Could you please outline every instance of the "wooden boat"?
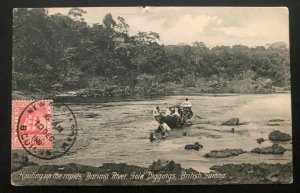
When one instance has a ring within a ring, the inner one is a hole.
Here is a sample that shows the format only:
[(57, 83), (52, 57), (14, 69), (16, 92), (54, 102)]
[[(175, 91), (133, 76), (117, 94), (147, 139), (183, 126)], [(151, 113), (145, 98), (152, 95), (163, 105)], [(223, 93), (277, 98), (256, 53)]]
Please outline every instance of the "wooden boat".
[(173, 129), (178, 128), (182, 128), (182, 126), (186, 124), (188, 120), (192, 118), (193, 114), (192, 110), (188, 107), (184, 107), (176, 106), (179, 110), (178, 109), (179, 116), (175, 114), (167, 115), (161, 115), (157, 121), (159, 122), (159, 126), (158, 127), (155, 131), (151, 131), (150, 133), (150, 137), (149, 138), (151, 142), (155, 140), (162, 140), (167, 138), (170, 137), (178, 135), (178, 132), (168, 132), (162, 128), (162, 124), (160, 123), (166, 123), (169, 127)]
[(193, 113), (190, 107), (189, 107), (174, 106), (170, 108), (178, 108), (178, 110), (179, 116), (175, 114), (167, 115), (162, 115), (160, 116), (160, 120), (165, 123), (171, 128), (181, 128), (187, 121), (187, 120), (192, 118), (193, 114)]

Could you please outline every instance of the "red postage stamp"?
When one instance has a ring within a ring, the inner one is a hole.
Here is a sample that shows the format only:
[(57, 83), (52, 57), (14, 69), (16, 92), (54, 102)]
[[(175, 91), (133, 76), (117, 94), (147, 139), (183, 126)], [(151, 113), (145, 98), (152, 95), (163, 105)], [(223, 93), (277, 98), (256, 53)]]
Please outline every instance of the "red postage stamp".
[(28, 149), (32, 148), (39, 149), (51, 149), (53, 146), (53, 140), (49, 139), (52, 137), (52, 100), (42, 100), (38, 101), (30, 100), (13, 100), (12, 103), (12, 149), (21, 149), (28, 148)]

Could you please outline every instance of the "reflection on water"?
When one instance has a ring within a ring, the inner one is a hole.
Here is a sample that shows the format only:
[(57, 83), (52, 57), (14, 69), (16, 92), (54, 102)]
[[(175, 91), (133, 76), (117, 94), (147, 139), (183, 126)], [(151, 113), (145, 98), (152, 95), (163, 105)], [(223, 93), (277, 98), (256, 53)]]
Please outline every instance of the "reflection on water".
[[(76, 142), (68, 154), (55, 160), (55, 164), (62, 164), (71, 162), (96, 166), (109, 162), (120, 163), (125, 163), (143, 166), (147, 166), (157, 159), (168, 159), (180, 163), (185, 167), (191, 167), (200, 171), (208, 171), (210, 166), (218, 164), (233, 163), (258, 163), (262, 162), (269, 163), (285, 163), (291, 161), (292, 157), (292, 146), (290, 142), (280, 143), (286, 148), (290, 150), (283, 155), (261, 155), (250, 153), (243, 154), (235, 157), (218, 159), (210, 158), (205, 158), (203, 155), (209, 151), (228, 148), (240, 148), (246, 151), (250, 151), (256, 147), (264, 147), (273, 144), (268, 140), (261, 144), (257, 144), (256, 139), (262, 137), (267, 139), (270, 132), (274, 130), (279, 130), (291, 134), (291, 107), (290, 94), (273, 94), (271, 95), (214, 95), (190, 96), (189, 98), (193, 105), (194, 116), (192, 119), (193, 125), (180, 130), (173, 130), (172, 136), (165, 140), (158, 140), (151, 143), (148, 138), (151, 130), (155, 129), (158, 125), (152, 116), (152, 109), (157, 105), (164, 109), (164, 107), (180, 103), (187, 97), (185, 96), (171, 96), (162, 98), (138, 100), (134, 99), (107, 101), (69, 101), (69, 106), (73, 111), (77, 119), (79, 127), (79, 133)], [(249, 123), (235, 127), (235, 133), (230, 132), (232, 127), (219, 125), (224, 121), (233, 117), (238, 117), (240, 122)], [(199, 151), (185, 151), (184, 145), (198, 142), (205, 147)], [(279, 126), (267, 126), (268, 119), (284, 119)], [(43, 164), (52, 163), (48, 161), (40, 160)], [(187, 136), (182, 136), (183, 132), (187, 132)]]

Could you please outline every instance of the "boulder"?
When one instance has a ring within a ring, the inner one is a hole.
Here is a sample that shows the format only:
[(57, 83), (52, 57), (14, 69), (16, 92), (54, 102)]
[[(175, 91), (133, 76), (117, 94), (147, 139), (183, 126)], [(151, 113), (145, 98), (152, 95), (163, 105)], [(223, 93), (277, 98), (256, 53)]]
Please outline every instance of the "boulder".
[(269, 134), (269, 139), (273, 141), (288, 141), (292, 139), (292, 138), (289, 134), (283, 133), (277, 130), (273, 131)]
[(241, 149), (226, 149), (222, 150), (214, 150), (209, 153), (208, 153), (204, 155), (205, 157), (222, 158), (234, 156), (238, 156), (240, 154), (246, 153), (246, 151), (244, 151)]
[(285, 120), (280, 119), (272, 119), (267, 122), (281, 122)]
[(97, 113), (90, 113), (86, 115), (85, 114), (85, 118), (95, 118), (101, 116)]
[(268, 164), (264, 163), (254, 164), (247, 163), (237, 164), (231, 164), (215, 165), (210, 168), (216, 172), (226, 174), (226, 179), (230, 179), (230, 180), (235, 182), (235, 184), (261, 184), (272, 183), (289, 184), (293, 182), (293, 164), (290, 162), (285, 164)]
[(252, 153), (265, 154), (282, 154), (287, 150), (281, 146), (280, 146), (277, 144), (273, 144), (273, 145), (268, 147), (262, 148), (256, 148), (251, 151)]
[(175, 164), (175, 162), (173, 160), (169, 161), (170, 160), (164, 161), (163, 161), (159, 159), (158, 161), (154, 161), (149, 167), (149, 170), (155, 172), (153, 173), (157, 173), (161, 171), (171, 171), (175, 172), (180, 170), (181, 169), (181, 165), (179, 164)]
[(278, 123), (268, 123), (265, 125), (270, 126), (280, 126), (280, 124)]
[(259, 138), (255, 140), (258, 142), (256, 143), (260, 144), (264, 142), (265, 142), (264, 138)]
[(232, 118), (220, 124), (223, 125), (229, 125), (227, 126), (239, 125), (239, 118)]
[(193, 149), (198, 151), (198, 150), (203, 148), (203, 145), (202, 145), (197, 142), (193, 143), (195, 144), (189, 144), (185, 146), (185, 149), (188, 150), (193, 150)]

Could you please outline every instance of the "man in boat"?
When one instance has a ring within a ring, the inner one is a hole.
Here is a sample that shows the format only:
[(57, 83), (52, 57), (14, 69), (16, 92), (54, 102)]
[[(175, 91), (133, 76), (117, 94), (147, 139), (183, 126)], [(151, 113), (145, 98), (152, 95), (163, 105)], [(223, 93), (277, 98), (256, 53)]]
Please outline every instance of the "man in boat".
[(174, 116), (180, 117), (180, 115), (178, 111), (178, 108), (176, 106), (174, 109), (174, 113), (171, 115)]
[(181, 116), (183, 120), (187, 118), (190, 119), (193, 115), (193, 113), (191, 109), (192, 105), (192, 103), (188, 100), (190, 99), (186, 98), (185, 101), (180, 104), (179, 109), (179, 113)]
[(166, 107), (165, 116), (167, 116), (171, 115), (171, 111), (172, 111), (171, 107)]
[(180, 106), (186, 108), (191, 108), (192, 107), (192, 103), (187, 99), (189, 98), (186, 98), (185, 101), (182, 102)]
[(157, 106), (153, 111), (153, 115), (155, 119), (156, 119), (159, 124), (160, 122), (161, 114), (159, 106)]
[[(172, 126), (176, 127), (176, 124), (180, 118), (181, 118), (179, 112), (178, 114), (178, 110), (177, 108), (179, 107), (172, 106), (170, 107), (165, 107), (167, 108), (165, 113), (164, 114), (160, 116), (160, 120), (164, 123), (168, 125), (170, 127), (174, 127)], [(161, 124), (163, 123), (158, 122)]]

